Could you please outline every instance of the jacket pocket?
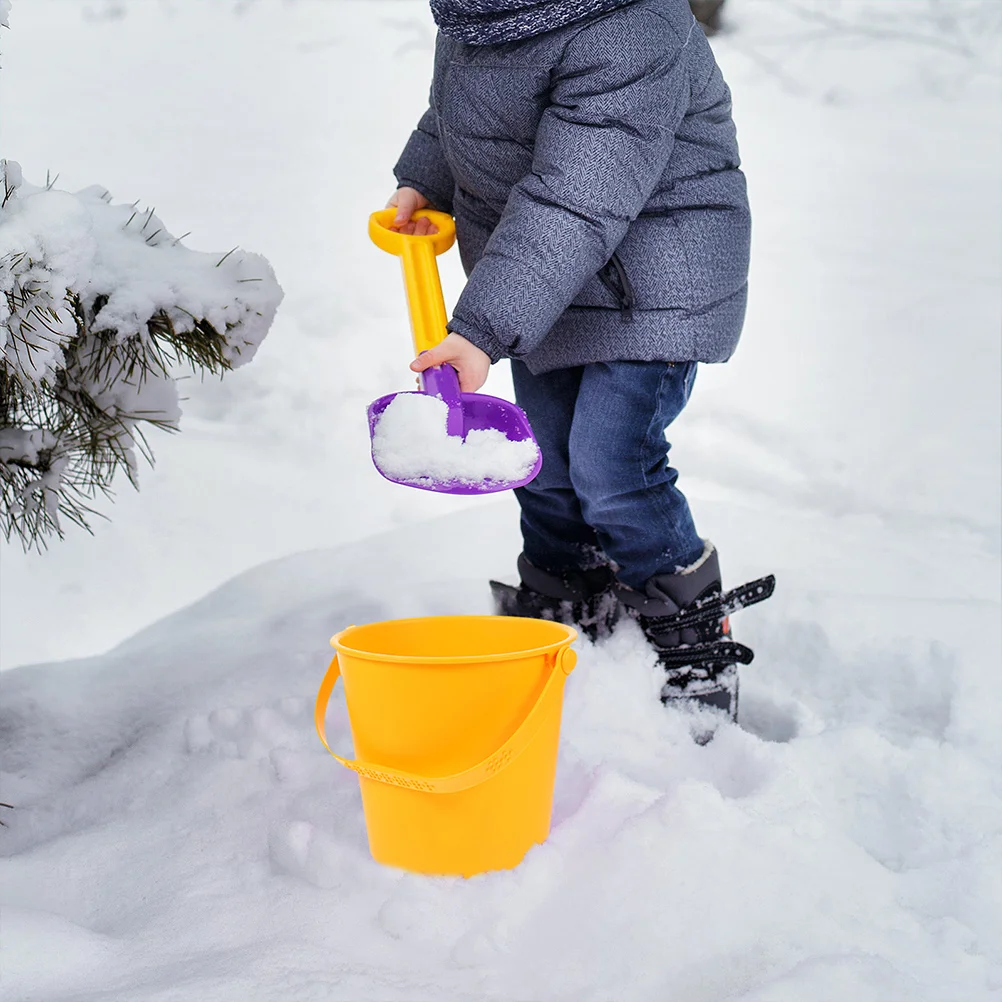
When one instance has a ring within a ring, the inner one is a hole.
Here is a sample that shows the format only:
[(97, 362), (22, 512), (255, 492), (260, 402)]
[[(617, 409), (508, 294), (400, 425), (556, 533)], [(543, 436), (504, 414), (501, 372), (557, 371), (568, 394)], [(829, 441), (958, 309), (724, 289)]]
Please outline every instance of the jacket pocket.
[(587, 280), (571, 304), (575, 307), (598, 308), (621, 311), (623, 320), (628, 322), (632, 320), (634, 311), (638, 306), (636, 292), (630, 272), (618, 250), (611, 257), (607, 263), (591, 278)]
[(676, 210), (664, 216), (640, 217), (621, 246), (620, 251), (633, 277), (638, 307), (652, 309), (667, 308), (698, 312), (739, 292), (747, 282), (750, 246), (750, 223), (747, 208), (726, 206)]
[[(572, 305), (624, 309), (624, 298), (629, 300), (630, 310), (671, 309), (698, 312), (740, 291), (747, 281), (749, 259), (750, 229), (747, 210), (728, 207), (707, 207), (640, 216), (634, 221), (609, 264), (583, 287)], [(630, 286), (626, 289), (621, 281), (624, 274)]]
[(622, 318), (626, 322), (632, 321), (635, 302), (635, 293), (628, 273), (622, 261), (617, 253), (613, 253), (609, 261), (597, 274), (598, 279), (607, 290), (612, 294), (619, 306)]
[(607, 264), (591, 279), (587, 281), (574, 301), (573, 306), (621, 310), (624, 320), (631, 319), (635, 310), (674, 308), (688, 308), (690, 282), (683, 242), (673, 222), (668, 217), (659, 217), (655, 223), (649, 217), (639, 217), (631, 226)]

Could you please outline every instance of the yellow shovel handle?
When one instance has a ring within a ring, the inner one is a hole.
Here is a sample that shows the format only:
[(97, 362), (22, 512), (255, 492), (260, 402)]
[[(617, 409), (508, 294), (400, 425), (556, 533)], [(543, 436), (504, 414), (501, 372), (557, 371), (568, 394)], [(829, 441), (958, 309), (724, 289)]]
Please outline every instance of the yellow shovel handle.
[(396, 216), (396, 208), (389, 208), (371, 214), (369, 221), (369, 236), (380, 249), (401, 257), (415, 349), (418, 354), (435, 346), (445, 338), (447, 318), (436, 257), (450, 248), (455, 240), (455, 223), (448, 214), (431, 210), (419, 210), (412, 218), (429, 218), (438, 229), (438, 233), (421, 236), (403, 234), (389, 228)]
[(326, 738), (325, 719), (329, 700), (340, 674), (337, 654), (333, 659), (318, 692), (315, 710), (315, 721), (318, 733), (325, 747), (340, 764), (366, 778), (392, 785), (430, 793), (443, 794), (459, 792), (477, 785), (497, 774), (526, 749), (536, 735), (543, 716), (543, 707), (551, 690), (568, 676), (576, 664), (576, 653), (567, 646), (557, 652), (549, 677), (535, 703), (517, 729), (499, 749), (477, 765), (460, 773), (441, 777), (428, 777), (409, 773), (387, 767), (343, 758), (331, 749)]

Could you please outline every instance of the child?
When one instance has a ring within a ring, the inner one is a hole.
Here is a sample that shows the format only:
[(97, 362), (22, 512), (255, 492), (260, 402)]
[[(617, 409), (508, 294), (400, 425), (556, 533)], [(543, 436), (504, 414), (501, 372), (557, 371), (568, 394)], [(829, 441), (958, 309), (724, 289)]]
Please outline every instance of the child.
[(493, 362), (510, 357), (517, 403), (526, 411), (542, 450), (543, 468), (534, 482), (517, 491), (524, 544), (518, 590), (494, 585), (500, 612), (574, 621), (595, 637), (611, 628), (620, 607), (639, 621), (667, 671), (662, 698), (687, 700), (737, 714), (737, 661), (749, 662), (752, 652), (729, 639), (727, 612), (771, 594), (771, 578), (722, 597), (717, 552), (699, 536), (666, 454), (665, 430), (688, 402), (698, 362), (724, 362), (735, 349), (744, 319), (749, 248), (749, 213), (727, 90), (708, 44), (684, 0), (430, 0), (439, 29), (430, 104), (397, 164), (396, 226), (404, 232), (428, 232), (428, 220), (411, 220), (414, 211), (429, 206), (453, 214), (468, 282), (454, 310), (446, 340), (410, 365), (416, 371), (449, 362), (467, 392), (481, 387)]

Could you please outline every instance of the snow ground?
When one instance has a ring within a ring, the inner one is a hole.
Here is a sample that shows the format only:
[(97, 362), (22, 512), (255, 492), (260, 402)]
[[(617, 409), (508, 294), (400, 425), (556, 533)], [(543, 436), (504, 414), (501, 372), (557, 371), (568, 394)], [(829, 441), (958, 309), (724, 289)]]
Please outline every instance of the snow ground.
[[(396, 266), (368, 245), (363, 221), (389, 194), (391, 164), (424, 99), (432, 33), (424, 5), (416, 2), (24, 2), (15, 4), (4, 40), (0, 149), (37, 179), (50, 167), (71, 190), (100, 182), (122, 201), (141, 197), (200, 250), (242, 245), (269, 257), (288, 296), (254, 364), (219, 383), (193, 387), (179, 436), (154, 442), (159, 462), (138, 495), (124, 490), (94, 538), (74, 534), (41, 557), (3, 550), (2, 652), (5, 665), (76, 658), (3, 673), (2, 798), (19, 806), (5, 820), (1, 964), (5, 996), (26, 1000), (533, 999), (972, 1001), (1002, 996), (1002, 736), (999, 731), (1000, 595), (1000, 329), (1002, 166), (998, 64), (904, 42), (808, 37), (785, 5), (747, 2), (717, 50), (732, 85), (756, 217), (753, 296), (744, 346), (729, 365), (701, 369), (692, 403), (672, 433), (673, 455), (703, 531), (718, 543), (731, 584), (774, 569), (778, 594), (735, 622), (759, 658), (744, 674), (743, 721), (700, 749), (654, 699), (656, 676), (632, 630), (583, 655), (568, 688), (553, 837), (516, 871), (463, 881), (422, 879), (381, 869), (367, 858), (356, 783), (322, 752), (308, 718), (330, 634), (348, 622), (414, 614), (485, 611), (487, 575), (511, 577), (517, 544), (511, 499), (448, 499), (384, 483), (369, 463), (364, 405), (409, 383), (406, 327)], [(444, 276), (448, 297), (461, 281), (454, 256)], [(330, 729), (345, 730), (339, 702)], [(505, 394), (500, 368), (489, 390)]]

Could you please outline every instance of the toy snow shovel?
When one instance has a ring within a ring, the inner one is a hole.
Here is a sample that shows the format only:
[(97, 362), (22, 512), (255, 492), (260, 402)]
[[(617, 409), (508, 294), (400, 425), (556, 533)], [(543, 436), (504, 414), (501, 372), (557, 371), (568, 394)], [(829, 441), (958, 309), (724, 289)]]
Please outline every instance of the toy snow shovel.
[[(453, 494), (486, 494), (519, 487), (531, 481), (539, 471), (543, 461), (525, 413), (513, 403), (486, 394), (461, 392), (457, 372), (450, 364), (426, 369), (419, 377), (420, 390), (384, 395), (368, 406), (369, 431), (374, 443), (373, 461), (380, 474), (391, 481), (422, 489)], [(515, 480), (501, 472), (476, 480), (430, 475), (413, 478), (404, 478), (381, 466), (375, 445), (376, 430), (382, 415), (395, 399), (419, 394), (430, 395), (444, 402), (448, 409), (446, 429), (448, 435), (464, 441), (471, 431), (499, 432), (511, 442), (531, 441), (535, 447), (535, 462), (527, 472)], [(455, 239), (455, 226), (452, 218), (444, 213), (428, 210), (418, 211), (413, 218), (427, 217), (437, 227), (438, 233), (426, 235), (406, 235), (391, 229), (397, 210), (390, 208), (371, 214), (369, 222), (369, 236), (380, 249), (401, 258), (415, 350), (419, 354), (434, 347), (445, 339), (447, 319), (436, 258), (451, 247)]]

